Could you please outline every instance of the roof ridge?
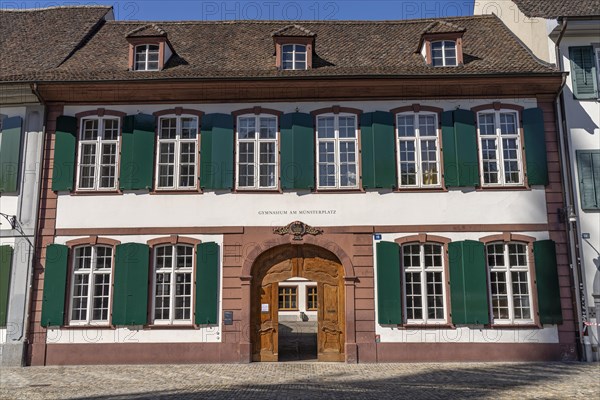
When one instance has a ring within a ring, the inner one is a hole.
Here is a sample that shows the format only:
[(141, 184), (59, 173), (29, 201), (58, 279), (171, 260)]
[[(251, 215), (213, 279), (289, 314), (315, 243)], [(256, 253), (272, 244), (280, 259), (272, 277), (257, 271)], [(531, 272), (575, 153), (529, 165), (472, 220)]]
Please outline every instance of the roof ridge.
[(15, 9), (3, 8), (0, 9), (0, 12), (24, 12), (22, 13), (44, 11), (58, 9), (78, 9), (82, 8), (97, 9), (106, 9), (108, 10), (113, 8), (112, 6), (96, 5), (76, 5), (74, 6), (54, 6), (34, 8)]
[(369, 24), (398, 24), (421, 23), (430, 21), (433, 22), (444, 20), (444, 21), (453, 20), (464, 20), (487, 19), (495, 18), (494, 14), (484, 14), (482, 15), (461, 16), (453, 17), (425, 18), (418, 19), (396, 20), (217, 20), (213, 21), (197, 20), (178, 21), (176, 20), (148, 20), (144, 21), (126, 20), (116, 20), (106, 21), (110, 24), (150, 24), (173, 25), (206, 24), (206, 25), (217, 24), (289, 24), (297, 25), (306, 24)]

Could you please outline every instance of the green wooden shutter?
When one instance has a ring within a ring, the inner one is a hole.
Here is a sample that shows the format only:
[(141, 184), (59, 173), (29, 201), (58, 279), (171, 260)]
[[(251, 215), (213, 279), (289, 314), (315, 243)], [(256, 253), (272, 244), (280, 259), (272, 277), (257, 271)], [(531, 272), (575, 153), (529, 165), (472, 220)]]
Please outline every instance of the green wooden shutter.
[(474, 187), (479, 185), (478, 153), (477, 148), (477, 139), (474, 113), (469, 110), (458, 109), (453, 111), (447, 111), (442, 113), (442, 138), (444, 165), (444, 179), (446, 187)]
[(529, 185), (548, 185), (547, 153), (544, 126), (543, 111), (537, 107), (523, 110), (522, 122), (523, 126), (526, 161), (526, 172)]
[(315, 142), (312, 116), (308, 114), (296, 112), (297, 113), (284, 114), (281, 118), (280, 124), (281, 136), (281, 165), (280, 172), (282, 189), (312, 189), (316, 186), (314, 182), (315, 176)]
[(540, 322), (543, 324), (558, 324), (562, 323), (562, 316), (559, 285), (557, 269), (556, 250), (554, 241), (550, 240), (535, 241), (533, 246), (534, 250), (536, 281), (538, 296), (538, 305)]
[(54, 159), (52, 183), (52, 190), (57, 191), (69, 191), (73, 189), (77, 134), (77, 118), (68, 116), (59, 116), (56, 122), (56, 126), (54, 150)]
[(64, 324), (65, 310), (65, 300), (68, 265), (68, 247), (63, 245), (53, 244), (47, 246), (46, 251), (46, 264), (44, 270), (44, 283), (42, 309), (41, 326), (47, 327), (50, 326), (60, 326)]
[(0, 327), (6, 327), (9, 296), (10, 286), (11, 270), (13, 251), (12, 247), (8, 245), (0, 246)]
[(592, 46), (582, 46), (578, 47), (569, 47), (569, 55), (571, 63), (571, 76), (573, 87), (573, 94), (576, 99), (596, 99), (598, 96), (598, 84), (596, 76), (596, 67), (594, 61), (594, 52)]
[(127, 243), (116, 246), (114, 287), (112, 321), (113, 325), (119, 326), (132, 325), (143, 325), (147, 323), (148, 282), (149, 274), (149, 248), (146, 244), (132, 243)]
[(202, 243), (197, 246), (196, 273), (196, 288), (195, 311), (195, 323), (199, 325), (214, 325), (218, 323), (218, 299), (219, 277), (219, 245), (213, 242)]
[(600, 209), (600, 150), (576, 150), (576, 156), (578, 168), (579, 187), (581, 206), (582, 210), (596, 210)]
[(377, 263), (377, 299), (378, 321), (379, 325), (402, 324), (402, 318), (400, 266), (400, 251), (398, 243), (381, 241), (376, 243)]
[(456, 148), (458, 163), (458, 174), (459, 186), (464, 187), (470, 186), (474, 187), (479, 185), (479, 170), (478, 166), (477, 133), (475, 123), (475, 114), (469, 110), (458, 109), (453, 112), (454, 123), (456, 143)]
[(119, 182), (121, 190), (128, 190), (151, 189), (153, 186), (155, 135), (156, 124), (154, 115), (138, 114), (125, 117), (122, 131), (121, 154), (120, 177)]
[(459, 187), (458, 167), (458, 163), (456, 147), (456, 141), (454, 125), (453, 111), (446, 111), (441, 114), (442, 138), (442, 150), (444, 169), (444, 180), (446, 187)]
[(21, 144), (22, 140), (22, 118), (17, 116), (16, 117), (4, 118), (2, 126), (2, 132), (0, 146), (0, 193), (4, 193), (17, 192), (19, 171), (20, 167)]
[(201, 147), (201, 177), (200, 182), (202, 188), (218, 190), (221, 189), (233, 189), (233, 183), (234, 159), (233, 161), (234, 147), (233, 118), (230, 114), (206, 114), (202, 120)]
[(377, 111), (362, 114), (360, 120), (361, 140), (362, 184), (364, 188), (394, 188), (397, 184), (396, 172), (393, 113)]
[(448, 247), (450, 266), (450, 281), (452, 312), (452, 323), (457, 324), (489, 324), (488, 294), (484, 244), (479, 242), (467, 240), (459, 242), (451, 242)]

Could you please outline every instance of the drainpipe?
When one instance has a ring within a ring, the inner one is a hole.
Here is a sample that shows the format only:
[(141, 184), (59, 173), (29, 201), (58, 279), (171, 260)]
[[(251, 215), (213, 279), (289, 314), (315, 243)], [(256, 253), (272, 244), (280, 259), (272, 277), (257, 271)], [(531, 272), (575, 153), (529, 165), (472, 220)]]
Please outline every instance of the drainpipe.
[[(573, 189), (573, 178), (567, 133), (565, 106), (563, 89), (566, 83), (566, 75), (563, 75), (563, 82), (560, 90), (555, 99), (555, 106), (557, 111), (559, 143), (560, 154), (562, 166), (563, 193), (565, 200), (565, 208), (564, 212), (566, 232), (569, 244), (569, 261), (573, 277), (575, 294), (576, 318), (578, 337), (578, 352), (581, 359), (588, 361), (583, 341), (583, 314), (582, 309), (587, 309), (586, 303), (585, 288), (581, 278), (583, 275), (581, 267), (579, 249), (577, 245), (578, 241), (579, 224), (577, 216), (575, 214), (575, 203)], [(563, 18), (561, 31), (555, 44), (555, 51), (557, 66), (560, 71), (564, 70), (560, 45), (562, 39), (566, 31), (568, 22), (567, 18)]]

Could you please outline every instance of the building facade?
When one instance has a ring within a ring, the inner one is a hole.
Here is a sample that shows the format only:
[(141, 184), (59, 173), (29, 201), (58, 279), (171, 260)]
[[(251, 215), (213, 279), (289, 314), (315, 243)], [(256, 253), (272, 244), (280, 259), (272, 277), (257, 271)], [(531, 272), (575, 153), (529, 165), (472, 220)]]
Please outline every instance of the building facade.
[(573, 360), (577, 358), (572, 290), (564, 223), (558, 210), (563, 208), (554, 100), (563, 84), (563, 73), (531, 56), (496, 16), (481, 17), (387, 22), (307, 22), (270, 21), (145, 23), (102, 20), (60, 66), (35, 73), (36, 91), (46, 106), (44, 157), (37, 237), (39, 242), (30, 308), (27, 361), (28, 365), (278, 361), (281, 322), (304, 303), (306, 317), (317, 321), (315, 360), (357, 362), (480, 360)]
[[(564, 213), (569, 222), (566, 226), (571, 245), (571, 261), (575, 274), (575, 284), (579, 289), (577, 299), (579, 320), (578, 329), (586, 360), (599, 361), (598, 339), (600, 332), (597, 316), (600, 311), (600, 281), (599, 264), (600, 250), (597, 244), (600, 239), (600, 185), (598, 180), (600, 176), (600, 96), (598, 91), (600, 56), (600, 3), (596, 1), (577, 2), (571, 1), (551, 1), (542, 3), (525, 0), (503, 2), (504, 11), (497, 14), (538, 57), (557, 64), (558, 69), (569, 74), (557, 103), (560, 121), (560, 147), (563, 160), (566, 206)], [(496, 12), (494, 2), (477, 2), (475, 14)], [(536, 49), (542, 47), (547, 48), (547, 54)]]

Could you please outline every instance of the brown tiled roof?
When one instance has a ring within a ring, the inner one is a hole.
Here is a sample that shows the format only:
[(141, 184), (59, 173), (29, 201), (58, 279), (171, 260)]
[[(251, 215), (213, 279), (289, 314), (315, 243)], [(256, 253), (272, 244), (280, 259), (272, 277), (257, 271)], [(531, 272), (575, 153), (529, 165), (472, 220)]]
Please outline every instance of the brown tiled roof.
[(295, 24), (293, 25), (289, 25), (284, 27), (272, 33), (272, 36), (293, 36), (291, 37), (315, 36), (315, 34), (309, 30), (301, 26)]
[(423, 34), (444, 33), (448, 33), (463, 32), (467, 29), (452, 23), (442, 20), (438, 21), (434, 21), (424, 29)]
[(513, 0), (514, 2), (525, 15), (529, 17), (539, 17), (549, 19), (568, 16), (600, 16), (600, 0)]
[(99, 22), (112, 8), (101, 6), (85, 6), (81, 7), (57, 7), (42, 9), (12, 10), (0, 9), (0, 78), (15, 74), (23, 74), (49, 70), (57, 67), (80, 45)]
[(446, 22), (465, 28), (463, 39), (465, 65), (457, 67), (434, 68), (427, 66), (422, 56), (414, 51), (421, 38), (422, 33), (435, 19), (396, 21), (300, 21), (296, 24), (316, 34), (312, 70), (280, 70), (276, 68), (272, 33), (290, 25), (290, 21), (159, 22), (155, 23), (167, 32), (174, 52), (163, 71), (128, 71), (128, 45), (126, 37), (128, 33), (152, 22), (108, 21), (71, 57), (58, 68), (42, 74), (14, 75), (11, 80), (61, 80), (76, 81), (165, 79), (262, 78), (372, 76), (459, 75), (555, 73), (552, 67), (534, 58), (495, 15), (467, 17), (445, 18)]
[(166, 32), (155, 24), (147, 24), (149, 25), (142, 26), (135, 29), (127, 34), (127, 37), (148, 37), (167, 36)]

